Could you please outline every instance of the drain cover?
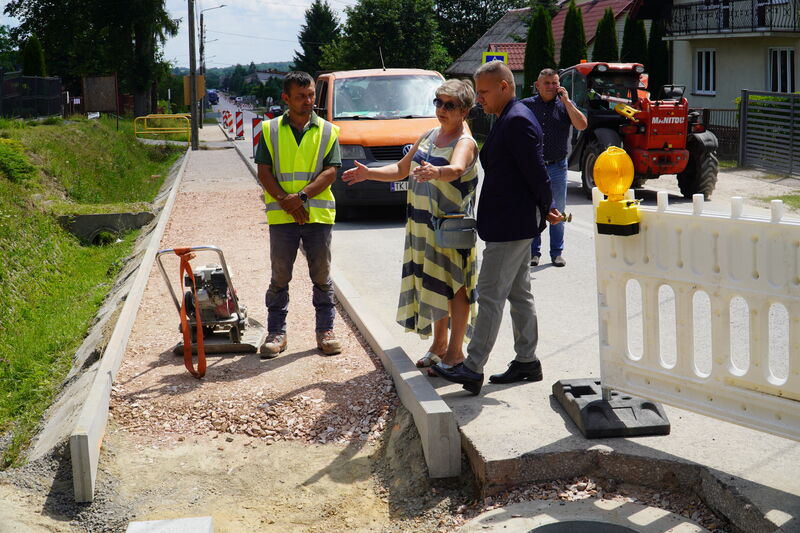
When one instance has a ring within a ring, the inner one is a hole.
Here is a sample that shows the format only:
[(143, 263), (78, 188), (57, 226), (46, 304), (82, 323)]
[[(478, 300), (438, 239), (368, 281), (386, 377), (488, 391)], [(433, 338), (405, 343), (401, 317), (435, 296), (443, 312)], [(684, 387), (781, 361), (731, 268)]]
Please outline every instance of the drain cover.
[(579, 520), (577, 521), (565, 521), (543, 525), (530, 530), (528, 533), (637, 533), (636, 530), (626, 527), (605, 522), (593, 521), (585, 521)]

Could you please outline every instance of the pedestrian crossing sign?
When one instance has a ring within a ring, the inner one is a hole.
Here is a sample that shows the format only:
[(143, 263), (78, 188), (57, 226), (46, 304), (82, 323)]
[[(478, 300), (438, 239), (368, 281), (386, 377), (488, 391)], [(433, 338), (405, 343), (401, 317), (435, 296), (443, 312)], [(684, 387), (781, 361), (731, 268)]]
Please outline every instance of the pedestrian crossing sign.
[(486, 52), (482, 52), (482, 63), (487, 63), (493, 61), (500, 61), (507, 64), (508, 62), (508, 52), (496, 52), (494, 51), (490, 52)]

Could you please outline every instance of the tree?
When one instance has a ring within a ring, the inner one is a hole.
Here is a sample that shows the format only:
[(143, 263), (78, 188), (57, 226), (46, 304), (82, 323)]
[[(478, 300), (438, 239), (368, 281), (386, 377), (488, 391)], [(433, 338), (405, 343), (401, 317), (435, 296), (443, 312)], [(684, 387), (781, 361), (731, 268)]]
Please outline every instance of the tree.
[(305, 24), (301, 28), (298, 39), (302, 51), (295, 51), (294, 62), (294, 69), (307, 72), (314, 78), (321, 69), (320, 63), (322, 58), (322, 46), (329, 44), (337, 39), (340, 34), (340, 29), (338, 18), (326, 0), (315, 0), (305, 12)]
[(645, 26), (643, 20), (635, 21), (628, 14), (624, 27), (623, 38), (620, 55), (621, 62), (640, 63), (645, 64), (647, 61), (647, 39)]
[(537, 11), (539, 6), (543, 6), (552, 19), (558, 12), (560, 8), (557, 0), (531, 0), (530, 5), (534, 13)]
[(0, 25), (0, 69), (7, 71), (12, 71), (16, 69), (20, 60), (18, 47), (16, 39), (12, 38), (9, 25)]
[(555, 67), (554, 52), (555, 48), (550, 15), (546, 8), (540, 4), (529, 26), (525, 52), (523, 97), (531, 96), (533, 89), (533, 85), (542, 69)]
[(167, 37), (177, 34), (178, 20), (170, 18), (165, 6), (165, 0), (133, 0), (114, 2), (98, 0), (10, 0), (4, 10), (5, 14), (20, 19), (20, 25), (12, 30), (13, 37), (20, 38), (25, 35), (36, 35), (40, 38), (50, 74), (61, 76), (70, 90), (78, 90), (81, 76), (118, 72), (121, 90), (134, 92), (136, 114), (147, 113), (152, 108), (151, 97), (153, 86), (159, 76), (160, 50)]
[(565, 68), (577, 64), (583, 59), (587, 59), (588, 54), (583, 21), (582, 12), (576, 5), (574, 0), (570, 0), (564, 23), (564, 28), (561, 46), (559, 68)]
[(237, 64), (232, 73), (227, 79), (225, 84), (228, 90), (235, 94), (242, 94), (244, 89), (244, 79), (247, 73), (245, 68), (241, 64)]
[(596, 31), (592, 60), (596, 61), (613, 62), (618, 61), (619, 57), (618, 47), (614, 15), (612, 9), (607, 7), (603, 16), (598, 23)]
[(359, 0), (353, 6), (344, 8), (347, 16), (342, 34), (338, 39), (323, 47), (322, 67), (328, 69), (378, 68), (383, 64), (387, 67), (425, 68), (443, 71), (452, 61), (441, 42), (433, 10), (433, 0)]
[(46, 76), (45, 60), (40, 41), (35, 35), (29, 37), (24, 46), (22, 53), (23, 68), (22, 73), (26, 76), (37, 76), (42, 77)]
[(447, 36), (443, 43), (449, 55), (454, 58), (461, 56), (466, 51), (496, 22), (511, 9), (529, 6), (528, 0), (436, 0), (434, 8), (439, 29), (442, 35)]
[(649, 76), (648, 84), (648, 88), (653, 96), (657, 97), (662, 86), (670, 82), (669, 69), (669, 56), (668, 43), (662, 39), (666, 35), (662, 20), (653, 20), (651, 25), (648, 46), (648, 60), (644, 63)]

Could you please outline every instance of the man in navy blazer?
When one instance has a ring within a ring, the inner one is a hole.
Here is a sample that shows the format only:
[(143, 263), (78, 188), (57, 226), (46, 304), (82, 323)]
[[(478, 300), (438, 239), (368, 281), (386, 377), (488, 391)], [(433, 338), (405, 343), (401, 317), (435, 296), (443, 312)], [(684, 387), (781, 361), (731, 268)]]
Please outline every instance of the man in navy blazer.
[(490, 376), (492, 383), (508, 383), (525, 380), (539, 382), (542, 378), (541, 365), (535, 353), (538, 339), (538, 328), (533, 296), (531, 292), (529, 267), (532, 240), (544, 230), (548, 221), (552, 224), (561, 223), (561, 214), (555, 207), (542, 153), (542, 131), (533, 113), (515, 98), (515, 84), (511, 70), (502, 62), (494, 61), (481, 66), (474, 75), (478, 100), (486, 113), (499, 115), (480, 153), (484, 176), (477, 212), (478, 234), (486, 243), (477, 285), (478, 309), (473, 335), (467, 349), (468, 357), (461, 363), (452, 367), (433, 366), (434, 371), (443, 378), (463, 385), (465, 389), (477, 395), (483, 384), (483, 370), (498, 334), (506, 299), (510, 303), (514, 334), (516, 356), (504, 373)]

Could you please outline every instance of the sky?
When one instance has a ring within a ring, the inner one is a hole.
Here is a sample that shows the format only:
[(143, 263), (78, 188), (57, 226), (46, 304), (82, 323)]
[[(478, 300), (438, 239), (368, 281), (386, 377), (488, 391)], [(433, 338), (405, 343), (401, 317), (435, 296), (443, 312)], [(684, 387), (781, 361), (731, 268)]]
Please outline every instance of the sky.
[[(201, 10), (209, 10), (203, 13), (206, 30), (205, 41), (206, 68), (223, 67), (230, 65), (280, 61), (291, 61), (299, 47), (297, 38), (301, 25), (305, 23), (304, 15), (313, 0), (195, 0), (195, 14), (198, 19)], [(188, 20), (188, 0), (166, 0), (166, 6), (171, 18), (181, 18), (179, 34), (168, 40), (164, 48), (164, 58), (179, 67), (189, 67)], [(344, 7), (355, 4), (357, 0), (327, 0), (342, 21), (344, 18)], [(19, 20), (0, 15), (0, 24), (18, 26)], [(222, 4), (227, 6), (219, 9), (208, 9)], [(199, 35), (199, 21), (196, 21), (196, 30)], [(199, 36), (197, 43), (199, 67)], [(0, 7), (7, 2), (0, 0)]]
[[(195, 0), (195, 13), (198, 18), (201, 10), (209, 9), (203, 13), (206, 30), (205, 41), (206, 68), (223, 67), (231, 65), (279, 61), (291, 61), (299, 47), (297, 37), (304, 22), (305, 12), (312, 0)], [(178, 66), (189, 67), (188, 20), (188, 0), (166, 0), (167, 9), (172, 17), (181, 19), (179, 34), (167, 42), (164, 49), (164, 58)], [(354, 4), (356, 0), (329, 0), (329, 4), (339, 16), (341, 21), (344, 17), (344, 7)], [(225, 8), (208, 9), (225, 3)], [(195, 23), (199, 33), (199, 22)]]

